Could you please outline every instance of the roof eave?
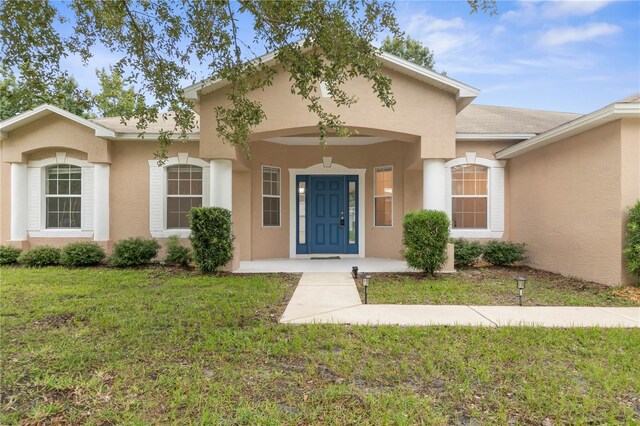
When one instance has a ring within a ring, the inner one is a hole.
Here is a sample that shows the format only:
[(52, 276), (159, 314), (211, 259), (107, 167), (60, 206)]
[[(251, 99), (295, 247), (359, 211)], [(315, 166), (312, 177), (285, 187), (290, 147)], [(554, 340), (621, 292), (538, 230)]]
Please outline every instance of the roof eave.
[[(131, 141), (157, 141), (160, 136), (160, 133), (150, 133), (140, 132), (142, 133), (132, 132), (125, 133), (123, 132), (118, 132), (114, 136), (105, 138), (110, 140)], [(200, 141), (200, 133), (188, 133), (186, 141)], [(174, 135), (169, 139), (172, 141), (176, 141), (183, 140), (179, 135)]]
[(535, 133), (469, 133), (457, 132), (456, 135), (456, 140), (463, 141), (491, 141), (495, 140), (514, 141), (521, 141), (533, 138), (538, 135)]
[(549, 130), (534, 137), (502, 150), (495, 154), (497, 159), (510, 159), (574, 135), (622, 118), (632, 117), (636, 117), (640, 118), (640, 104), (636, 103), (616, 103), (607, 106), (601, 109)]

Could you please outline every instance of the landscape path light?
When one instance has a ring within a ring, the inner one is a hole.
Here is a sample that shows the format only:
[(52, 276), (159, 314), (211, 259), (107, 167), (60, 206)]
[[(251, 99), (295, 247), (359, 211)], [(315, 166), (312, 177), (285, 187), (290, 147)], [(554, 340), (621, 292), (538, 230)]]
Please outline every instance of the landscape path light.
[(368, 287), (370, 282), (371, 276), (369, 275), (364, 275), (362, 280), (363, 282), (365, 297), (365, 304), (368, 304)]
[(521, 307), (523, 303), (523, 291), (525, 288), (527, 279), (525, 277), (519, 276), (514, 279), (517, 283), (518, 288), (519, 292), (519, 303)]

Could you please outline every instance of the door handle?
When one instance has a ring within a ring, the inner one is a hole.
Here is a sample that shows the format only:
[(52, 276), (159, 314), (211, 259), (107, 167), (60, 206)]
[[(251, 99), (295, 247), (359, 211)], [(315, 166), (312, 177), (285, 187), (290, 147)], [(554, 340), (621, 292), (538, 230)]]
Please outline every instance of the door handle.
[(345, 223), (344, 212), (341, 212), (340, 221), (340, 226), (342, 229), (345, 225)]

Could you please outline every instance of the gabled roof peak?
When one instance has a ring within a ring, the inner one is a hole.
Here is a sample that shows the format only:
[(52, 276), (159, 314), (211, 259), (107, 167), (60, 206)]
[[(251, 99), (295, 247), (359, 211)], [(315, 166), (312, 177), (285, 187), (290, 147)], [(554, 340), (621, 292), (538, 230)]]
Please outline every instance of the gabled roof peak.
[(64, 117), (79, 124), (94, 130), (96, 137), (115, 137), (115, 132), (100, 125), (70, 112), (55, 106), (47, 104), (43, 104), (31, 110), (26, 111), (15, 116), (0, 122), (0, 134), (3, 138), (7, 137), (8, 133), (27, 124), (49, 115), (54, 114)]
[[(396, 71), (445, 91), (456, 95), (457, 111), (460, 111), (475, 99), (478, 95), (480, 90), (473, 87), (401, 58), (386, 52), (381, 52), (378, 56), (382, 62), (383, 66)], [(220, 79), (216, 80), (205, 80), (184, 88), (186, 98), (197, 103), (202, 95), (213, 92), (230, 84), (225, 80)], [(270, 52), (253, 60), (267, 65), (275, 65), (277, 52)]]

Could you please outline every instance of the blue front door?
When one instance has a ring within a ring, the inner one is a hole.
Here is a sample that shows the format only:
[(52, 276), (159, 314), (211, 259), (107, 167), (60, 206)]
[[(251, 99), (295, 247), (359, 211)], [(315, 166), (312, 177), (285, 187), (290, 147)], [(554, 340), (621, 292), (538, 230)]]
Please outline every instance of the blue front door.
[(311, 253), (345, 253), (345, 247), (345, 176), (310, 176), (309, 181), (310, 195), (309, 215), (310, 235), (309, 248)]
[(306, 175), (297, 177), (296, 234), (296, 253), (301, 254), (358, 254), (359, 223), (358, 214), (358, 176), (352, 175)]

